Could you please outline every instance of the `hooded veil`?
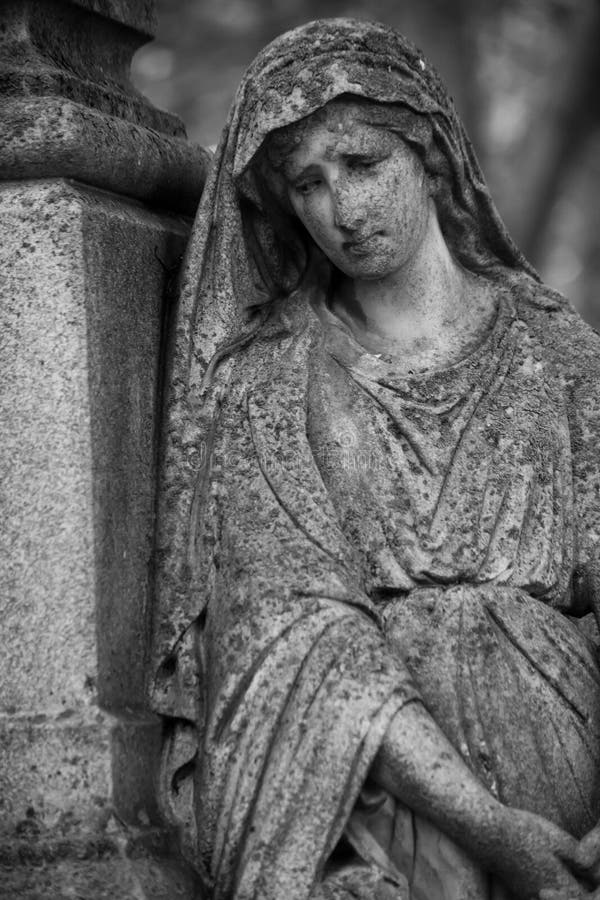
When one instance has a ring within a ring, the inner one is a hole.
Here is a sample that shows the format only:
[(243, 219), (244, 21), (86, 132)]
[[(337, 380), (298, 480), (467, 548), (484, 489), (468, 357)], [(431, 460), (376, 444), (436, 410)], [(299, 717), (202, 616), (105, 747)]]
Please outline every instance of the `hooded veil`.
[[(418, 694), (404, 665), (390, 651), (355, 559), (319, 473), (306, 438), (307, 359), (316, 340), (315, 323), (306, 313), (306, 249), (296, 235), (277, 228), (258, 187), (255, 161), (268, 134), (309, 115), (334, 98), (350, 94), (382, 104), (399, 104), (418, 114), (423, 134), (411, 135), (415, 145), (428, 143), (439, 184), (438, 204), (441, 226), (452, 253), (468, 269), (488, 272), (517, 288), (524, 306), (561, 316), (565, 301), (543, 284), (512, 242), (492, 202), (471, 147), (442, 83), (423, 55), (399, 34), (377, 23), (342, 19), (314, 22), (279, 37), (258, 56), (242, 80), (208, 178), (184, 262), (179, 300), (170, 331), (157, 548), (157, 598), (154, 627), (153, 707), (160, 713), (194, 725), (182, 766), (195, 754), (196, 842), (191, 851), (214, 898), (308, 898), (344, 828), (392, 716)], [(177, 780), (165, 790), (185, 790)]]

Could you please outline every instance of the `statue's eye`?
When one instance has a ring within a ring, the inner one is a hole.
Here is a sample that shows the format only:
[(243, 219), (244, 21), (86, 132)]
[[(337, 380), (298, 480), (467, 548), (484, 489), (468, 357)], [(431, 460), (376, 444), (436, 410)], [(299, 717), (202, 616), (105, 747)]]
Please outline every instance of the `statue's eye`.
[(307, 179), (295, 184), (293, 189), (298, 193), (304, 196), (309, 194), (319, 186), (321, 182), (317, 177), (313, 179)]
[(359, 171), (367, 171), (375, 167), (379, 160), (379, 159), (371, 157), (349, 157), (347, 161), (347, 166), (350, 170)]

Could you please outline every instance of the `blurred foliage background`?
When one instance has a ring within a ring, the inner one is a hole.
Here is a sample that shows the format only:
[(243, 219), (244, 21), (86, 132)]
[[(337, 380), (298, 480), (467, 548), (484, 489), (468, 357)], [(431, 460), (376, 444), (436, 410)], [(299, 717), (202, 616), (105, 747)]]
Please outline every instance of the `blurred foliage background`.
[(548, 283), (567, 294), (591, 324), (600, 327), (600, 26), (600, 0), (340, 0), (157, 0), (159, 23), (157, 39), (139, 52), (134, 60), (133, 75), (136, 86), (158, 106), (177, 113), (185, 122), (190, 138), (208, 147), (216, 144), (241, 75), (258, 51), (276, 35), (309, 19), (344, 15), (376, 19), (397, 27), (414, 41), (444, 77), (474, 144), (493, 196), (514, 238)]

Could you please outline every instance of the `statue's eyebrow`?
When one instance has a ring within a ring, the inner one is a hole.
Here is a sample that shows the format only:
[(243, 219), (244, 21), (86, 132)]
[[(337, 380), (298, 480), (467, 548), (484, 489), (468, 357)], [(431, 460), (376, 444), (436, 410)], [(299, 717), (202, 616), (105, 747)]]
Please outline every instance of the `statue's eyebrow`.
[(290, 162), (286, 162), (283, 169), (284, 175), (287, 181), (291, 182), (295, 182), (317, 171), (317, 167), (313, 162), (301, 167), (295, 166)]

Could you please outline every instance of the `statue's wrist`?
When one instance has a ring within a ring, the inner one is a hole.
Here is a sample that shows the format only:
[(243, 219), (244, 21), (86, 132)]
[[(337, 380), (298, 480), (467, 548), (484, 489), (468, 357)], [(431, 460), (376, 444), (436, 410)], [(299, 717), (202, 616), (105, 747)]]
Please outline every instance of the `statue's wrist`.
[(509, 840), (510, 823), (506, 807), (490, 795), (483, 796), (475, 798), (454, 815), (443, 822), (440, 818), (436, 823), (441, 829), (471, 856), (479, 861), (486, 868), (496, 870), (499, 856), (499, 848)]
[(471, 836), (470, 847), (463, 846), (469, 852), (481, 863), (484, 868), (502, 877), (507, 870), (511, 868), (514, 862), (513, 858), (517, 850), (522, 837), (515, 823), (514, 811), (498, 801), (493, 800)]

